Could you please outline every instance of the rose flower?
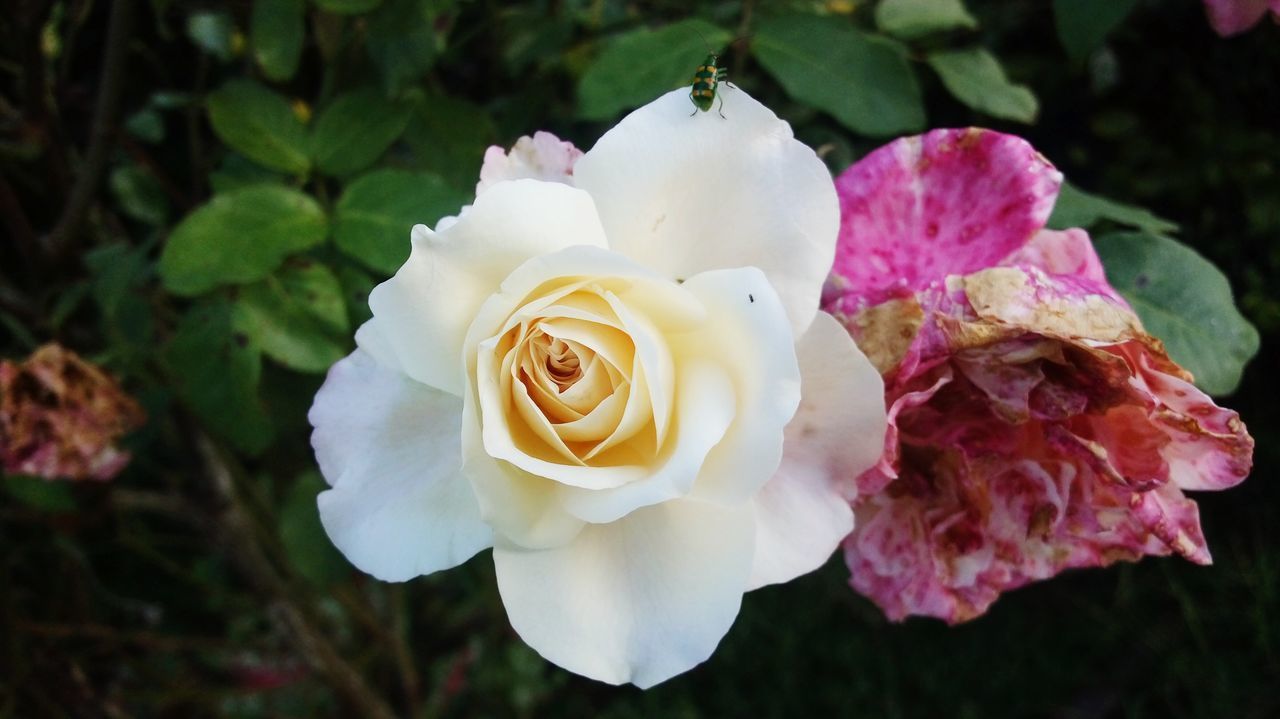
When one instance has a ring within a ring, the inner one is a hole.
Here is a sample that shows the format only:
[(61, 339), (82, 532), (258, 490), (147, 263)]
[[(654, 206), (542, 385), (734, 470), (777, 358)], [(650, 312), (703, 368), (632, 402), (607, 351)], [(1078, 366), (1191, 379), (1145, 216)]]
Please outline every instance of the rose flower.
[(1216, 406), (1169, 357), (1107, 280), (1083, 230), (1045, 231), (1062, 176), (1022, 139), (985, 130), (940, 130), (900, 140), (872, 153), (837, 178), (842, 224), (835, 265), (823, 303), (848, 329), (885, 378), (890, 427), (882, 460), (857, 479), (856, 528), (844, 544), (853, 587), (876, 602), (894, 620), (918, 613), (958, 623), (982, 614), (1000, 593), (1073, 567), (1101, 566), (1149, 555), (1177, 554), (1201, 565), (1211, 561), (1194, 504), (1182, 491), (1221, 489), (1238, 484), (1250, 471), (1253, 443), (1236, 413)]
[(632, 113), (582, 156), (549, 134), (519, 141), (511, 154), (489, 151), (475, 202), (433, 228), (414, 227), (411, 256), (399, 271), (369, 296), (373, 318), (356, 332), (357, 350), (332, 368), (309, 413), (318, 463), (331, 488), (318, 497), (321, 519), (330, 538), (354, 565), (380, 579), (397, 582), (457, 565), (490, 546), (502, 600), (515, 631), (545, 658), (574, 672), (612, 683), (656, 684), (705, 660), (732, 624), (745, 590), (797, 577), (823, 564), (852, 528), (853, 514), (837, 480), (860, 473), (878, 460), (885, 429), (882, 381), (844, 329), (817, 306), (835, 251), (839, 209), (830, 175), (813, 151), (795, 140), (788, 125), (742, 91), (725, 92), (724, 115), (691, 117), (687, 91), (675, 91)]
[(0, 361), (0, 459), (4, 472), (29, 474), (49, 479), (110, 480), (129, 463), (130, 454), (114, 445), (118, 439), (144, 422), (145, 415), (141, 407), (104, 371), (56, 343), (42, 346), (23, 362)]
[(1242, 33), (1250, 29), (1270, 13), (1272, 21), (1280, 22), (1280, 0), (1203, 0), (1210, 24), (1220, 36), (1226, 37)]

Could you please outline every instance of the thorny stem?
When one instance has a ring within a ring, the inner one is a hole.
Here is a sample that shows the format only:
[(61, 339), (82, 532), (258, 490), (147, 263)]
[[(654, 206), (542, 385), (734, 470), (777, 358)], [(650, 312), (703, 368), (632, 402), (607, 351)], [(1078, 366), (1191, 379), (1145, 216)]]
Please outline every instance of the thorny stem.
[(96, 196), (109, 154), (124, 76), (124, 67), (128, 49), (128, 40), (132, 29), (134, 0), (115, 0), (110, 5), (110, 11), (102, 76), (85, 160), (62, 213), (56, 225), (45, 239), (45, 251), (55, 264), (69, 255)]

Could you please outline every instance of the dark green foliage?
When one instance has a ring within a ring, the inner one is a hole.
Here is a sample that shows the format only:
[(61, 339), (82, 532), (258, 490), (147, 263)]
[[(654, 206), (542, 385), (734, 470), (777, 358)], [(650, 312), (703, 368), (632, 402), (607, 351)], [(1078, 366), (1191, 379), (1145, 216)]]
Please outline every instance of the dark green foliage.
[[(55, 338), (115, 374), (148, 411), (148, 424), (125, 440), (134, 462), (113, 482), (54, 483), (12, 475), (0, 482), (0, 716), (366, 716), (361, 701), (333, 670), (333, 656), (396, 716), (1270, 717), (1279, 715), (1280, 548), (1273, 536), (1280, 460), (1280, 354), (1280, 134), (1280, 27), (1269, 22), (1226, 42), (1210, 32), (1199, 3), (1146, 0), (880, 0), (876, 2), (706, 2), (375, 0), (136, 1), (115, 114), (94, 128), (112, 3), (32, 1), (0, 15), (0, 358), (16, 358)], [(1258, 442), (1254, 476), (1235, 491), (1197, 496), (1215, 565), (1206, 569), (1170, 559), (1075, 573), (1008, 594), (982, 619), (954, 628), (922, 619), (895, 626), (849, 589), (839, 556), (811, 577), (746, 595), (738, 621), (707, 664), (647, 692), (596, 685), (546, 664), (509, 629), (485, 552), (456, 570), (398, 585), (376, 582), (350, 567), (323, 535), (314, 498), (324, 487), (309, 446), (306, 412), (328, 366), (351, 350), (372, 289), (408, 257), (411, 226), (455, 214), (472, 199), (485, 148), (546, 129), (586, 149), (624, 113), (663, 92), (683, 87), (709, 51), (737, 84), (772, 108), (837, 171), (891, 138), (932, 127), (989, 126), (1024, 135), (1069, 177), (1050, 224), (1092, 232), (1113, 283), (1207, 391), (1227, 394)], [(43, 240), (62, 218), (77, 181), (98, 174), (92, 200), (66, 252), (49, 252)], [(108, 141), (99, 163), (88, 149), (97, 136)]]

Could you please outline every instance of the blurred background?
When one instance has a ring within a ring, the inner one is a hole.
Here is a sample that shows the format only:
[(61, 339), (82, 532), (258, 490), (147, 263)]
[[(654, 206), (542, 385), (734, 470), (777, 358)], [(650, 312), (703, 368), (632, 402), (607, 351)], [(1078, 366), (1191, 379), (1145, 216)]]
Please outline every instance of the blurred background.
[[(209, 0), (5, 0), (0, 34), (0, 357), (16, 361), (55, 339), (117, 377), (148, 417), (123, 443), (134, 459), (111, 481), (55, 481), (6, 475), (0, 490), (0, 717), (605, 716), (843, 715), (885, 717), (1272, 717), (1280, 714), (1280, 542), (1277, 538), (1280, 348), (1280, 26), (1268, 20), (1234, 38), (1219, 38), (1196, 0), (964, 0), (633, 2), (618, 0)], [(1223, 404), (1239, 411), (1258, 443), (1253, 477), (1229, 492), (1196, 495), (1215, 566), (1160, 559), (1072, 573), (1008, 594), (985, 616), (956, 628), (921, 618), (894, 625), (849, 588), (840, 557), (808, 578), (747, 594), (737, 623), (707, 664), (647, 692), (592, 683), (545, 663), (510, 631), (485, 552), (459, 569), (395, 586), (356, 573), (327, 542), (315, 512), (319, 489), (304, 415), (328, 365), (348, 352), (370, 288), (405, 259), (409, 225), (451, 214), (471, 198), (484, 149), (543, 128), (586, 148), (627, 111), (685, 82), (708, 51), (721, 50), (734, 83), (772, 107), (837, 172), (889, 139), (937, 127), (981, 125), (1024, 136), (1064, 172), (1070, 184), (1053, 222), (1105, 234), (1178, 239), (1198, 252), (1175, 262), (1156, 252), (1144, 271), (1206, 288), (1225, 274), (1240, 310), (1261, 333), (1261, 353), (1253, 333), (1222, 296), (1143, 296), (1144, 283), (1119, 289), (1144, 300), (1143, 321)]]

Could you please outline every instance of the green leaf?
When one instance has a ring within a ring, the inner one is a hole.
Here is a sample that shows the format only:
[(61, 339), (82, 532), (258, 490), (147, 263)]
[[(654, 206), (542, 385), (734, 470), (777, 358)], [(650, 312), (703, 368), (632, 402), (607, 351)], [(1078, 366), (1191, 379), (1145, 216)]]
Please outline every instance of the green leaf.
[(369, 267), (387, 275), (394, 273), (408, 257), (410, 246), (410, 231), (415, 224), (434, 225), (442, 216), (456, 214), (472, 195), (454, 189), (436, 175), (389, 169), (368, 173), (349, 185), (337, 204), (335, 214), (334, 237), (339, 249)]
[(206, 103), (213, 130), (222, 141), (247, 157), (267, 167), (298, 175), (305, 174), (310, 168), (307, 131), (284, 98), (252, 81), (238, 79), (230, 81), (208, 96)]
[(160, 113), (155, 107), (147, 106), (128, 117), (124, 124), (125, 129), (133, 136), (148, 143), (157, 144), (164, 140), (165, 134), (165, 127), (163, 119)]
[(108, 185), (120, 209), (127, 215), (147, 225), (158, 226), (164, 224), (168, 217), (168, 199), (159, 182), (154, 176), (135, 165), (124, 165), (114, 169), (108, 179)]
[(122, 242), (98, 247), (84, 254), (84, 263), (92, 275), (92, 293), (101, 311), (107, 333), (115, 352), (126, 362), (149, 360), (154, 324), (152, 308), (145, 291), (154, 274), (154, 267), (149, 257), (152, 248), (150, 242), (134, 248)]
[(261, 374), (261, 349), (253, 337), (237, 328), (236, 308), (224, 300), (196, 306), (183, 317), (173, 337), (164, 349), (163, 360), (175, 390), (211, 431), (248, 454), (257, 454), (266, 449), (274, 439), (274, 429), (265, 408), (258, 395), (258, 387)]
[(1126, 18), (1136, 5), (1136, 0), (1053, 0), (1053, 11), (1059, 39), (1073, 61), (1082, 61), (1102, 44), (1108, 34)]
[(1148, 233), (1114, 233), (1097, 238), (1094, 243), (1106, 269), (1109, 281), (1129, 301), (1150, 333), (1163, 341), (1172, 358), (1191, 372), (1200, 388), (1212, 395), (1230, 394), (1237, 387), (1244, 367), (1259, 350), (1259, 333), (1236, 308), (1228, 281), (1221, 271), (1191, 248), (1172, 239)]
[(77, 507), (75, 500), (69, 485), (66, 481), (44, 479), (39, 477), (20, 475), (4, 476), (3, 487), (8, 495), (19, 502), (35, 509), (48, 512), (63, 512), (74, 511)]
[(232, 37), (234, 29), (230, 16), (224, 12), (196, 12), (187, 17), (186, 32), (189, 39), (204, 51), (225, 62), (233, 58)]
[(390, 94), (395, 95), (418, 82), (434, 64), (438, 54), (437, 40), (434, 28), (435, 15), (431, 7), (431, 0), (390, 0), (368, 17), (366, 47), (382, 77), (384, 89)]
[(968, 12), (961, 0), (881, 0), (876, 7), (875, 18), (877, 26), (883, 31), (904, 39), (914, 39), (936, 32), (959, 29), (975, 29), (978, 25), (976, 19)]
[(348, 353), (349, 326), (343, 299), (343, 290), (336, 276), (325, 266), (309, 260), (301, 260), (287, 265), (264, 280), (242, 288), (236, 299), (238, 309), (237, 326), (249, 333), (269, 356), (292, 369), (305, 372), (323, 372)]
[(702, 20), (688, 19), (653, 30), (642, 28), (622, 34), (612, 40), (580, 79), (578, 86), (579, 115), (587, 119), (609, 119), (621, 111), (639, 106), (676, 87), (690, 84), (695, 70), (710, 52), (718, 52), (731, 37), (730, 33)]
[(921, 93), (902, 47), (891, 40), (862, 33), (835, 20), (806, 15), (789, 15), (762, 19), (753, 43), (753, 51), (764, 67), (796, 99), (829, 113), (845, 126), (863, 135), (884, 136), (920, 131), (926, 123)]
[(304, 0), (259, 0), (253, 4), (250, 22), (250, 37), (254, 57), (266, 77), (274, 81), (281, 82), (290, 79), (297, 70), (301, 56), (305, 32), (304, 13)]
[(1177, 224), (1159, 217), (1144, 208), (1120, 203), (1086, 192), (1064, 181), (1048, 223), (1050, 229), (1065, 229), (1073, 227), (1090, 228), (1103, 220), (1107, 220), (1154, 234), (1165, 234), (1178, 230)]
[(224, 155), (218, 168), (210, 172), (208, 179), (213, 192), (219, 194), (250, 186), (265, 184), (285, 184), (285, 176), (261, 166), (234, 152), (229, 152)]
[(315, 4), (327, 11), (340, 14), (360, 14), (374, 9), (380, 5), (383, 0), (313, 0)]
[(316, 166), (327, 174), (341, 176), (363, 169), (376, 161), (403, 132), (409, 120), (410, 106), (389, 100), (376, 90), (366, 89), (345, 94), (339, 97), (319, 115), (312, 136), (312, 153)]
[(310, 582), (322, 587), (330, 585), (342, 579), (350, 573), (350, 566), (330, 541), (320, 521), (316, 496), (329, 487), (317, 472), (311, 471), (300, 475), (289, 489), (280, 512), (279, 523), (280, 537), (291, 566)]
[(485, 150), (496, 140), (496, 131), (488, 115), (479, 107), (466, 101), (432, 94), (417, 102), (404, 136), (420, 166), (445, 178), (449, 183), (458, 187), (473, 188), (478, 180)]
[(954, 97), (969, 107), (993, 117), (1028, 123), (1034, 122), (1038, 112), (1038, 102), (1031, 90), (1023, 85), (1012, 83), (1007, 77), (997, 59), (985, 49), (973, 48), (964, 50), (932, 52), (927, 57), (927, 62), (938, 74), (944, 85)]
[(252, 282), (266, 277), (288, 256), (321, 243), (326, 236), (327, 222), (322, 209), (311, 197), (290, 188), (272, 185), (258, 185), (218, 195), (186, 217), (172, 232), (161, 255), (159, 269), (164, 286), (178, 295), (197, 295), (220, 285)]

